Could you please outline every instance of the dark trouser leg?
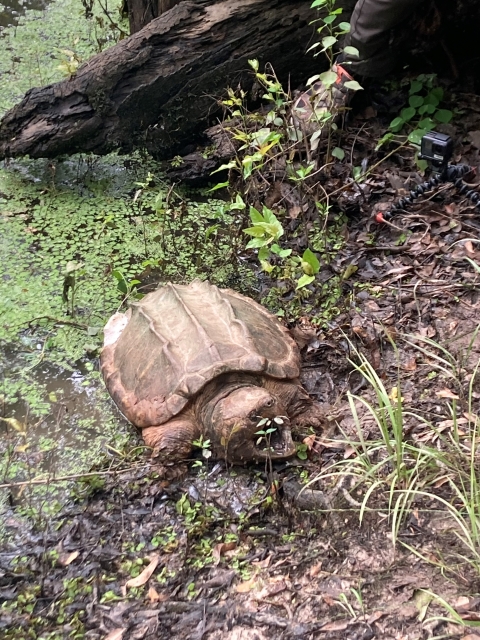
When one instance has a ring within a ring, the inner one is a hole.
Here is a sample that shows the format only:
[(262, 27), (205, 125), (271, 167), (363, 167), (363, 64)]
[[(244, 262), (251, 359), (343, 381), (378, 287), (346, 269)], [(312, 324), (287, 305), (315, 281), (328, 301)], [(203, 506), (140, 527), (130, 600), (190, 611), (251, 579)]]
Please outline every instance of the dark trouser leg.
[(357, 48), (359, 52), (359, 57), (341, 56), (338, 60), (345, 65), (345, 69), (355, 75), (361, 75), (371, 77), (380, 77), (391, 71), (396, 61), (396, 52), (390, 49), (389, 44), (390, 30), (409, 17), (422, 0), (358, 0), (351, 18), (351, 31), (344, 44)]

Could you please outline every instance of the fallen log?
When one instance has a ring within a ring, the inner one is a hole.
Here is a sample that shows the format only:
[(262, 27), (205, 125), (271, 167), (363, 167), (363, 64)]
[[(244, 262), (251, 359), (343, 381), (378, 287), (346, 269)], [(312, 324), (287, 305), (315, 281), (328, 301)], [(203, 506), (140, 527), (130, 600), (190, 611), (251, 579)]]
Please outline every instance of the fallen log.
[(0, 123), (0, 158), (27, 155), (34, 157), (51, 157), (78, 152), (106, 153), (117, 149), (125, 153), (141, 145), (158, 158), (171, 157), (192, 141), (194, 136), (211, 123), (219, 109), (214, 98), (223, 94), (227, 86), (240, 86), (247, 91), (253, 82), (253, 75), (249, 72), (248, 59), (258, 58), (261, 65), (271, 61), (280, 80), (287, 83), (290, 77), (294, 86), (325, 67), (325, 62), (304, 53), (315, 37), (315, 28), (310, 23), (318, 14), (310, 8), (310, 0), (184, 0), (134, 34), (89, 60), (71, 78), (55, 84), (30, 90), (21, 102), (7, 113)]

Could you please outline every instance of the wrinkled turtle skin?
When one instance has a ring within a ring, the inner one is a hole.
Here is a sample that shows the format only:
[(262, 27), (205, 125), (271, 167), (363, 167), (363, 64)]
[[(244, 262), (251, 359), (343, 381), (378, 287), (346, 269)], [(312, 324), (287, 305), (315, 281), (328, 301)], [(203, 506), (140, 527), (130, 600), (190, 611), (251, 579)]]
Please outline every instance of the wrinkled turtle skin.
[[(291, 432), (291, 426), (321, 426), (321, 406), (312, 401), (299, 383), (300, 355), (296, 344), (286, 328), (275, 317), (254, 301), (229, 289), (220, 289), (206, 282), (195, 280), (189, 286), (169, 284), (145, 296), (141, 301), (133, 303), (126, 313), (118, 313), (111, 317), (105, 328), (105, 339), (101, 357), (101, 367), (107, 388), (119, 408), (129, 421), (141, 429), (144, 440), (162, 460), (180, 460), (189, 457), (193, 441), (202, 437), (210, 440), (213, 454), (234, 464), (269, 458), (287, 458), (295, 453)], [(277, 428), (267, 441), (256, 433), (266, 427), (257, 425), (262, 418), (281, 418), (271, 424)]]

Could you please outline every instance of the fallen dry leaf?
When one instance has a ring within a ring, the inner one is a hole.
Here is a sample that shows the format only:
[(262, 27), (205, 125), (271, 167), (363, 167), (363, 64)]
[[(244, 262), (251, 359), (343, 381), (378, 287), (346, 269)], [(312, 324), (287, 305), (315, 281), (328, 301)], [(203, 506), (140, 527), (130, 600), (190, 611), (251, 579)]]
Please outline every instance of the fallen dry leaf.
[(432, 338), (436, 335), (436, 330), (430, 325), (426, 327), (421, 327), (419, 330), (419, 335), (423, 337), (427, 337)]
[(214, 566), (216, 566), (220, 563), (221, 556), (225, 554), (225, 552), (235, 549), (237, 545), (237, 541), (233, 541), (226, 543), (220, 543), (215, 546), (212, 554), (214, 562)]
[(315, 444), (316, 438), (317, 437), (313, 434), (310, 435), (305, 437), (302, 442), (306, 445), (308, 450), (312, 450)]
[(415, 371), (417, 368), (415, 356), (412, 355), (412, 356), (404, 361), (401, 366), (403, 370), (408, 371)]
[(59, 565), (63, 566), (67, 566), (76, 559), (79, 555), (79, 551), (78, 550), (68, 553), (64, 553), (60, 554), (57, 561)]
[(265, 586), (259, 593), (254, 596), (256, 600), (261, 600), (272, 596), (282, 592), (286, 590), (287, 586), (284, 580), (280, 578), (280, 580), (274, 582), (270, 584)]
[(159, 560), (159, 555), (155, 554), (156, 555), (151, 556), (151, 560), (148, 566), (136, 577), (131, 579), (126, 582), (125, 587), (139, 587), (143, 585), (148, 581), (158, 564)]
[(329, 623), (328, 623), (320, 627), (320, 628), (322, 632), (329, 631), (342, 631), (348, 628), (350, 621), (340, 620)]
[(261, 569), (267, 568), (270, 564), (272, 557), (270, 553), (264, 560), (258, 561), (253, 561), (252, 564), (254, 566)]
[(104, 638), (104, 640), (122, 640), (124, 634), (126, 630), (126, 628), (116, 628), (109, 632)]
[(158, 593), (155, 588), (151, 586), (148, 591), (148, 597), (151, 603), (152, 602), (163, 602), (167, 600), (168, 600), (168, 596), (166, 594), (162, 593)]
[(456, 399), (460, 399), (459, 396), (449, 389), (447, 387), (436, 392), (436, 396), (441, 398)]
[(387, 614), (387, 612), (383, 611), (376, 611), (369, 616), (367, 620), (367, 624), (371, 625)]
[(26, 425), (18, 420), (14, 418), (1, 418), (0, 416), (0, 420), (6, 423), (10, 426), (15, 430), (23, 435), (26, 434)]
[(255, 578), (251, 578), (251, 579), (243, 582), (239, 584), (235, 587), (236, 592), (239, 593), (246, 593), (254, 589), (257, 585), (257, 581)]

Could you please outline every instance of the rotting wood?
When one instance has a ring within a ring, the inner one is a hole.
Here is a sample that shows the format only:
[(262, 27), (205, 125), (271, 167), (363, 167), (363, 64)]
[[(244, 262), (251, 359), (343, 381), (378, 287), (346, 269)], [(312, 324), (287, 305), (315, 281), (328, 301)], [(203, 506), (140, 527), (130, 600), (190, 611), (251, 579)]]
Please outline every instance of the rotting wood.
[(116, 149), (126, 152), (142, 145), (159, 158), (170, 157), (190, 143), (219, 110), (214, 97), (222, 95), (227, 86), (250, 88), (254, 77), (249, 71), (248, 60), (256, 56), (262, 65), (271, 61), (281, 81), (288, 83), (289, 74), (294, 85), (323, 68), (324, 62), (304, 53), (315, 37), (312, 21), (317, 15), (308, 2), (289, 0), (185, 0), (148, 24), (145, 28), (85, 63), (71, 78), (55, 84), (30, 90), (20, 104), (9, 111), (0, 123), (0, 157), (51, 157), (79, 152), (107, 153)]

